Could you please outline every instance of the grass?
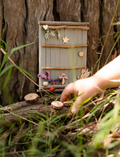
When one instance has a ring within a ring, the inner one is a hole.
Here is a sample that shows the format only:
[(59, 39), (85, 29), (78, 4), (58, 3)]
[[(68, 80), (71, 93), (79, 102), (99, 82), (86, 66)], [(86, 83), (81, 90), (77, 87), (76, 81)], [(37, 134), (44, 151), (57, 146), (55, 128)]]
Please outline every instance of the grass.
[[(3, 114), (0, 114), (0, 156), (17, 156), (18, 154), (22, 156), (38, 156), (43, 157), (54, 156), (61, 157), (68, 156), (78, 157), (82, 156), (84, 157), (89, 156), (93, 157), (94, 155), (97, 156), (98, 154), (97, 150), (102, 150), (106, 151), (105, 154), (109, 154), (114, 147), (120, 143), (117, 139), (119, 134), (119, 127), (118, 125), (120, 120), (119, 111), (120, 110), (119, 103), (120, 92), (118, 88), (118, 90), (108, 91), (107, 95), (101, 99), (99, 99), (99, 96), (95, 98), (90, 101), (84, 106), (82, 108), (78, 115), (73, 117), (65, 118), (65, 114), (54, 117), (52, 112), (49, 116), (38, 113), (41, 116), (32, 117), (32, 115), (28, 118), (21, 118), (17, 121), (12, 122), (8, 122), (5, 120), (3, 120)], [(111, 101), (116, 101), (114, 106)], [(1, 110), (3, 109), (1, 106)]]

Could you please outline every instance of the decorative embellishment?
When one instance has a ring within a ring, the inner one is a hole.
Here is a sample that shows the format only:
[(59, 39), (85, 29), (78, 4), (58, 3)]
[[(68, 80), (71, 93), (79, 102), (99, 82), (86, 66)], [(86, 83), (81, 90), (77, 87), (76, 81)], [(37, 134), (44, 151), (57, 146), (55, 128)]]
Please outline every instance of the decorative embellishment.
[(83, 57), (84, 53), (81, 51), (80, 53), (79, 51), (79, 56), (82, 57)]
[(86, 69), (82, 69), (82, 70), (81, 74), (82, 72), (81, 79), (89, 77), (89, 76), (91, 72), (88, 72), (88, 68), (86, 71)]
[(50, 87), (49, 91), (50, 90), (52, 92), (56, 91), (55, 90), (55, 88), (54, 87)]
[(50, 33), (49, 31), (49, 35), (52, 37), (56, 36), (55, 35), (55, 31), (51, 31)]
[(46, 31), (48, 29), (48, 25), (43, 25), (43, 27)]
[(49, 73), (50, 72), (46, 71), (45, 72), (46, 75), (42, 74), (43, 73), (38, 74), (38, 79), (40, 76), (45, 80), (49, 80)]
[(57, 39), (59, 40), (61, 36), (59, 31), (58, 30), (56, 31), (57, 35)]
[(47, 31), (47, 33), (45, 35), (45, 40), (49, 40), (49, 31)]
[(67, 35), (65, 38), (61, 38), (63, 39), (63, 43), (64, 43), (68, 44), (69, 38), (67, 38)]
[(44, 81), (43, 84), (43, 86), (46, 86), (44, 87), (48, 86), (48, 82), (46, 81)]
[(52, 85), (60, 85), (62, 81), (62, 79), (58, 79), (60, 78), (56, 79), (51, 79), (48, 83)]
[(61, 79), (62, 79), (62, 85), (65, 84), (65, 79), (69, 79), (68, 78), (64, 72), (61, 76), (58, 77)]
[(52, 31), (50, 30), (49, 29), (48, 25), (43, 25), (43, 27), (46, 32), (45, 36), (45, 40), (49, 40), (49, 36), (54, 37), (55, 37), (55, 33), (57, 35), (57, 39), (60, 39), (60, 32), (57, 30)]

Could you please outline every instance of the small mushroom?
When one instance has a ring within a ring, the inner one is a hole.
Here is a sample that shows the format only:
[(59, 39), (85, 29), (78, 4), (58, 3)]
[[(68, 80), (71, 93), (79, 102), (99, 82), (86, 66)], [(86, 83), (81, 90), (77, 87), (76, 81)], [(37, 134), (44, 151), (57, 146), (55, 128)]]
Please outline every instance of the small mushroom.
[(65, 82), (65, 79), (69, 79), (68, 78), (64, 72), (61, 76), (58, 77), (61, 79), (62, 79), (62, 86)]

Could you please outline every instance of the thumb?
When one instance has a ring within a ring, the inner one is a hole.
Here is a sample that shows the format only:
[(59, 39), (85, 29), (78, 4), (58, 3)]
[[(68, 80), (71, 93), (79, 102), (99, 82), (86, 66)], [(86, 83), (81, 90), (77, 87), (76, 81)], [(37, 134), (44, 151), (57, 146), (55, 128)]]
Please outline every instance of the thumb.
[(80, 110), (81, 106), (80, 104), (84, 101), (82, 97), (83, 96), (79, 96), (75, 101), (73, 104), (71, 111), (74, 115), (75, 114)]

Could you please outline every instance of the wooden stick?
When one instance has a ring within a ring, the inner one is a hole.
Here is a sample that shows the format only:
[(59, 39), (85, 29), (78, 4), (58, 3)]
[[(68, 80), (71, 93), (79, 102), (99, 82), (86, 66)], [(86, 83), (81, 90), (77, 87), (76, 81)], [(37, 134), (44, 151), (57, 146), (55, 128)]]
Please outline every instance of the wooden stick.
[(56, 48), (66, 48), (64, 49), (74, 48), (87, 47), (89, 45), (79, 45), (71, 46), (57, 45), (53, 45), (45, 44), (47, 45), (43, 44), (42, 43), (42, 47)]
[(56, 21), (39, 21), (38, 24), (41, 25), (45, 25), (54, 26), (52, 25), (58, 26), (62, 25), (73, 26), (88, 26), (89, 24), (89, 22), (70, 22)]
[[(55, 89), (54, 93), (58, 92), (62, 92), (63, 91), (62, 87), (61, 89)], [(43, 90), (37, 90), (37, 92), (45, 93), (44, 92)], [(48, 92), (50, 92), (50, 90), (48, 89), (45, 90)], [(53, 84), (53, 86), (54, 86), (54, 85)]]
[[(63, 29), (78, 29), (85, 30), (89, 30), (89, 27), (85, 27), (77, 26), (48, 26), (49, 29), (56, 29), (54, 30)], [(44, 29), (42, 26), (41, 29)]]
[(42, 88), (46, 90), (47, 89), (48, 89), (53, 86), (57, 89), (63, 89), (67, 86), (65, 85), (56, 85), (52, 84), (54, 85), (49, 85), (45, 87), (43, 85)]
[(42, 70), (66, 70), (77, 69), (81, 69), (86, 67), (84, 66), (79, 66), (75, 67), (42, 67)]

